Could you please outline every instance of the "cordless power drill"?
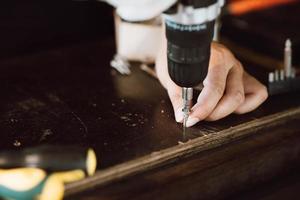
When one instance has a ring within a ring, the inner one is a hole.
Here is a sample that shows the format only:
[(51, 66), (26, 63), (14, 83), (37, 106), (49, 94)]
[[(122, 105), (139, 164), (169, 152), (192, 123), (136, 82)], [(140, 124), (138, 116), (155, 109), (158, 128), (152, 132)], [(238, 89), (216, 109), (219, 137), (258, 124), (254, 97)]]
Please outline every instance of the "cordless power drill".
[(183, 88), (182, 91), (183, 104), (184, 122), (183, 124), (186, 128), (186, 122), (188, 118), (193, 96), (193, 88), (202, 82), (207, 75), (210, 55), (210, 46), (214, 35), (215, 21), (219, 15), (224, 2), (223, 0), (178, 0), (178, 2), (165, 12), (164, 16), (165, 22), (167, 42), (168, 71), (171, 78), (177, 85)]

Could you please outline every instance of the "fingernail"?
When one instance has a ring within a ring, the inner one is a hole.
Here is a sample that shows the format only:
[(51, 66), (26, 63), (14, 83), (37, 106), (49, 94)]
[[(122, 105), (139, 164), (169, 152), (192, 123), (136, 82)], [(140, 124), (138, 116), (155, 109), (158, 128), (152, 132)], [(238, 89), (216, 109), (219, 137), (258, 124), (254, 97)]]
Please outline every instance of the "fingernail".
[(189, 117), (186, 123), (186, 126), (189, 127), (193, 126), (194, 125), (200, 121), (198, 118), (190, 117)]
[(177, 111), (175, 113), (175, 120), (178, 122), (182, 122), (184, 117), (184, 115), (181, 108), (177, 109)]

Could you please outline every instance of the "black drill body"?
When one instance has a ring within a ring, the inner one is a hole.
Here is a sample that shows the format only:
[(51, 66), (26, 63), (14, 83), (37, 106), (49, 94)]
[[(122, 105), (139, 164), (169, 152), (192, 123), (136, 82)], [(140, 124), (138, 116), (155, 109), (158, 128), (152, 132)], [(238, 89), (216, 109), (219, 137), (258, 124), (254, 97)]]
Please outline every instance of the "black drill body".
[(192, 16), (194, 11), (204, 8), (205, 9), (214, 4), (217, 3), (217, 0), (181, 0), (168, 11), (166, 12), (166, 16), (172, 16), (165, 19), (167, 44), (168, 71), (171, 78), (177, 85), (182, 87), (191, 88), (203, 82), (207, 74), (210, 56), (210, 47), (214, 32), (214, 26), (215, 20), (207, 21), (203, 19), (203, 23), (194, 23), (193, 19), (189, 22), (182, 23), (173, 15), (179, 12), (185, 12), (185, 16), (188, 16), (189, 12)]

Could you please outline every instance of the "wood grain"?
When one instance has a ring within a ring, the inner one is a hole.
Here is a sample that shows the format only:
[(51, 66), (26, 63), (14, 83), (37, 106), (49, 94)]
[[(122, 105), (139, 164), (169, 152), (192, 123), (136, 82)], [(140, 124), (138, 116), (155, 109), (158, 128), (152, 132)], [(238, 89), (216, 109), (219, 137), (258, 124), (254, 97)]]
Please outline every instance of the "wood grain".
[(108, 183), (130, 176), (167, 164), (171, 163), (182, 157), (185, 157), (217, 147), (237, 140), (250, 135), (254, 135), (257, 131), (283, 123), (300, 114), (300, 107), (292, 109), (250, 121), (224, 130), (191, 140), (189, 142), (159, 151), (143, 157), (123, 163), (107, 169), (98, 171), (94, 176), (78, 182), (67, 185), (66, 190), (66, 195), (70, 195), (96, 186), (108, 184)]

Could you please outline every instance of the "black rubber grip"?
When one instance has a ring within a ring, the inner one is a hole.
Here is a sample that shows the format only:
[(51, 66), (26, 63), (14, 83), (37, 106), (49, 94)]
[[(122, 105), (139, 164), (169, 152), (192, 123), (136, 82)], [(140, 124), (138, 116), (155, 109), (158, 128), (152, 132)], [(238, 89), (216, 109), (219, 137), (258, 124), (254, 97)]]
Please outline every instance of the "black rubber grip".
[[(168, 71), (171, 78), (178, 86), (185, 87), (193, 87), (197, 85), (202, 82), (205, 78), (207, 74), (209, 62), (210, 54), (210, 47), (213, 36), (214, 30), (214, 21), (203, 24), (199, 24), (200, 29), (194, 29), (194, 31), (189, 31), (189, 29), (183, 29), (186, 27), (181, 28), (179, 23), (178, 26), (172, 22), (166, 22), (166, 34), (168, 42), (167, 49), (168, 67)], [(188, 31), (181, 31), (186, 30)]]
[[(195, 56), (194, 59), (190, 60), (186, 60), (183, 62), (185, 60), (181, 60), (182, 62), (178, 62), (178, 60), (170, 59), (169, 57), (168, 62), (168, 71), (171, 78), (178, 86), (185, 87), (193, 87), (201, 83), (205, 78), (207, 74), (210, 55), (210, 46), (209, 46), (204, 49), (205, 48), (201, 48), (201, 51), (205, 51), (205, 55), (201, 54), (198, 55), (200, 56)], [(197, 52), (199, 51), (194, 51)]]

